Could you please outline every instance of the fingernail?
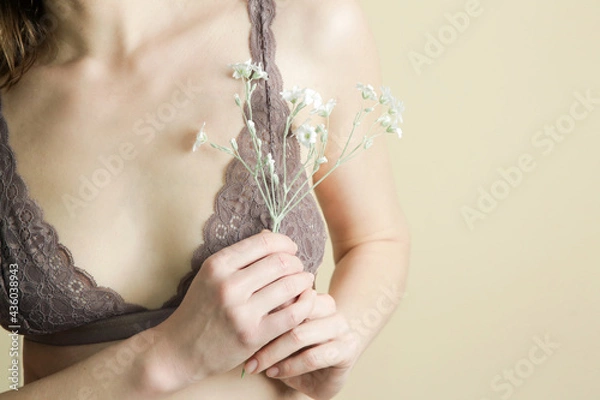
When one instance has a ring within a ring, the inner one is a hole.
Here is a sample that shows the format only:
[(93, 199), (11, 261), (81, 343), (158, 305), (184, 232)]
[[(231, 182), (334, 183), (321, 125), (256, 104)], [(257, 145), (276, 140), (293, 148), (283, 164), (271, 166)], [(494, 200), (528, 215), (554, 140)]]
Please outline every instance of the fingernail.
[(269, 368), (266, 373), (268, 377), (276, 377), (279, 373), (279, 368), (275, 367), (271, 367), (273, 368)]
[(245, 369), (248, 374), (252, 374), (253, 373), (257, 370), (258, 366), (258, 362), (256, 359), (252, 359), (246, 363), (245, 368)]

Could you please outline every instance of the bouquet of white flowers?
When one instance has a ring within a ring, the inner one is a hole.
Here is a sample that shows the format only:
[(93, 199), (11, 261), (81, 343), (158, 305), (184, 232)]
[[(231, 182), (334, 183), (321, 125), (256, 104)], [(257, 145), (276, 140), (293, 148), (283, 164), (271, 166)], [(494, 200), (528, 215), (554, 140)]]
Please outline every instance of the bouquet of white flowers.
[[(278, 232), (282, 220), (306, 196), (338, 167), (352, 158), (360, 151), (368, 149), (376, 138), (386, 133), (402, 136), (402, 131), (398, 126), (402, 121), (403, 104), (392, 95), (389, 88), (383, 86), (379, 95), (371, 85), (358, 84), (357, 88), (362, 94), (363, 106), (354, 118), (353, 127), (338, 158), (333, 165), (318, 181), (313, 182), (313, 177), (323, 164), (333, 162), (325, 157), (328, 141), (329, 119), (336, 105), (334, 98), (324, 103), (320, 94), (310, 88), (300, 89), (296, 87), (281, 93), (282, 98), (291, 104), (291, 110), (287, 118), (284, 132), (282, 132), (284, 150), (287, 146), (286, 141), (294, 120), (298, 116), (299, 112), (307, 107), (312, 107), (311, 113), (326, 121), (316, 125), (306, 122), (297, 127), (293, 133), (296, 139), (308, 149), (307, 155), (299, 171), (292, 176), (288, 176), (287, 165), (284, 152), (282, 166), (277, 165), (271, 153), (263, 154), (261, 140), (257, 134), (252, 114), (251, 97), (257, 87), (256, 80), (269, 79), (261, 64), (253, 64), (250, 59), (247, 62), (230, 65), (234, 69), (233, 78), (242, 80), (245, 85), (245, 97), (243, 101), (237, 93), (233, 98), (241, 111), (256, 154), (256, 160), (253, 166), (240, 155), (235, 137), (231, 139), (229, 148), (210, 142), (211, 146), (233, 156), (240, 161), (254, 179), (265, 202), (273, 222), (272, 231)], [(377, 108), (383, 108), (382, 112), (358, 144), (350, 145), (360, 124), (366, 115), (375, 112)], [(193, 148), (193, 152), (208, 141), (204, 124), (198, 133)], [(301, 185), (294, 186), (304, 170), (310, 174), (309, 179)]]

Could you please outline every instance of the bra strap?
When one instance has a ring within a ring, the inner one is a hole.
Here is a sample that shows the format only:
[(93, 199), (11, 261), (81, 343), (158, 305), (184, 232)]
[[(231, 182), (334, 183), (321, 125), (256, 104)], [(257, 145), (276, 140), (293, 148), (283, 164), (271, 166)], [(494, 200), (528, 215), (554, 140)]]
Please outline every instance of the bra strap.
[(289, 114), (289, 107), (280, 94), (283, 89), (282, 76), (275, 62), (276, 42), (271, 26), (276, 16), (276, 5), (274, 0), (248, 0), (248, 11), (252, 27), (249, 41), (251, 54), (253, 62), (262, 64), (269, 77), (267, 81), (262, 80), (258, 82), (258, 88), (252, 99), (252, 103), (254, 118), (258, 128), (268, 133), (264, 139), (268, 140), (272, 147), (271, 151), (275, 153), (276, 146), (281, 145), (282, 133), (285, 128), (286, 119)]

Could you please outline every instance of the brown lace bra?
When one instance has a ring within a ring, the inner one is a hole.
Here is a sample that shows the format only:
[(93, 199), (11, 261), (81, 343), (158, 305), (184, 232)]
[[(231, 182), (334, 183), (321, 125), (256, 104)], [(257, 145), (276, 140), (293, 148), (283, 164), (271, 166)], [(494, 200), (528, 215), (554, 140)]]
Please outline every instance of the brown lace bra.
[[(181, 280), (176, 294), (158, 309), (149, 309), (141, 305), (125, 302), (117, 292), (107, 287), (98, 286), (91, 275), (76, 265), (68, 248), (61, 244), (55, 228), (44, 220), (42, 208), (29, 196), (26, 184), (17, 172), (15, 156), (10, 147), (8, 127), (2, 115), (2, 106), (0, 102), (0, 326), (23, 335), (26, 339), (48, 344), (63, 345), (87, 344), (124, 339), (158, 324), (168, 317), (181, 302), (192, 281), (206, 258), (225, 247), (254, 234), (270, 226), (270, 217), (258, 189), (244, 167), (233, 158), (227, 168), (225, 183), (217, 195), (214, 205), (214, 213), (205, 224), (203, 230), (204, 241), (193, 254), (190, 271)], [(252, 26), (249, 43), (253, 61), (262, 63), (269, 75), (269, 81), (261, 81), (252, 99), (253, 118), (267, 150), (281, 160), (283, 155), (282, 135), (289, 109), (281, 97), (282, 85), (281, 75), (275, 63), (275, 41), (271, 28), (275, 13), (275, 0), (248, 0), (248, 11)], [(305, 270), (315, 273), (322, 260), (326, 237), (325, 226), (314, 198), (308, 195), (299, 206), (287, 215), (281, 226), (281, 232), (291, 237), (299, 246), (299, 258), (304, 262)], [(287, 140), (288, 172), (300, 169), (300, 150), (296, 140)], [(242, 157), (252, 157), (253, 150), (245, 127), (237, 138)], [(300, 179), (296, 185), (304, 183)]]

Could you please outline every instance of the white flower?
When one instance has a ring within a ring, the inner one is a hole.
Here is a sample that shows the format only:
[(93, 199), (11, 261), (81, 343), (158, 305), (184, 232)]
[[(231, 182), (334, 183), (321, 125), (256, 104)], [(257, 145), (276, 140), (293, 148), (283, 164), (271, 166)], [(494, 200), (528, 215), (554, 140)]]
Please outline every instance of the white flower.
[(325, 144), (327, 142), (328, 138), (328, 132), (324, 124), (320, 124), (316, 127), (316, 131), (319, 135), (320, 133), (321, 143)]
[(322, 117), (326, 118), (330, 116), (333, 110), (336, 105), (336, 100), (331, 98), (328, 102), (319, 106), (315, 106), (315, 107), (311, 113), (313, 114), (317, 114)]
[(398, 116), (397, 118), (402, 122), (402, 117), (398, 115), (404, 112), (404, 103), (393, 96), (389, 87), (382, 86), (381, 89), (382, 93), (379, 99), (379, 104), (385, 105), (389, 107), (388, 112), (391, 115)]
[(245, 62), (241, 63), (232, 64), (228, 65), (234, 70), (233, 78), (238, 79), (247, 79), (251, 80), (260, 79), (268, 79), (268, 74), (264, 70), (261, 63), (257, 64), (253, 64), (251, 58)]
[(252, 60), (250, 59), (243, 63), (230, 64), (230, 67), (233, 68), (234, 72), (233, 74), (233, 78), (238, 79), (249, 79), (253, 71)]
[(300, 103), (304, 104), (305, 106), (312, 105), (316, 108), (320, 108), (323, 103), (321, 95), (313, 89), (307, 88), (300, 89), (298, 86), (294, 86), (291, 90), (286, 90), (280, 93), (284, 100), (288, 101), (293, 104)]
[(372, 85), (366, 85), (359, 83), (358, 82), (357, 87), (362, 93), (363, 100), (364, 99), (377, 100), (377, 94), (374, 89)]
[(254, 73), (251, 78), (251, 79), (255, 80), (256, 79), (263, 79), (268, 80), (268, 76), (267, 72), (263, 69), (262, 63), (260, 63), (256, 65), (252, 65), (252, 66)]
[(320, 94), (314, 90), (309, 88), (305, 89), (304, 90), (304, 97), (303, 101), (306, 105), (310, 105), (314, 104), (314, 107), (317, 108), (321, 107), (322, 103), (322, 98)]
[(388, 105), (392, 103), (394, 99), (394, 98), (389, 87), (382, 86), (381, 89), (382, 93), (379, 99), (380, 104), (384, 105)]
[(328, 132), (324, 124), (319, 124), (316, 128), (316, 133), (320, 135), (320, 139), (322, 144), (324, 144), (327, 142), (328, 138)]
[(326, 157), (322, 157), (318, 159), (317, 160), (317, 164), (320, 165), (324, 164), (328, 162), (328, 159)]
[(394, 125), (389, 126), (386, 131), (389, 133), (393, 133), (397, 135), (399, 137), (397, 138), (402, 138), (402, 129), (396, 124), (392, 124)]
[(206, 123), (204, 122), (201, 128), (198, 132), (196, 136), (196, 139), (192, 149), (193, 152), (196, 152), (200, 146), (207, 142), (208, 139), (205, 131), (205, 127)]
[(382, 94), (379, 100), (380, 103), (388, 107), (387, 113), (378, 118), (377, 122), (390, 133), (396, 133), (401, 138), (401, 130), (398, 126), (398, 124), (403, 122), (402, 114), (404, 111), (404, 103), (392, 96), (390, 89), (382, 86)]
[(252, 120), (248, 120), (247, 122), (247, 126), (250, 133), (254, 135), (256, 134), (256, 129), (255, 124)]
[(303, 101), (305, 94), (305, 89), (301, 89), (297, 86), (295, 86), (290, 90), (285, 90), (281, 93), (281, 97), (282, 95), (283, 99), (293, 104), (294, 104), (299, 101)]
[(378, 122), (382, 125), (381, 126), (386, 128), (389, 127), (392, 123), (392, 116), (388, 114), (386, 114), (382, 116), (376, 121)]
[(401, 115), (405, 110), (403, 102), (397, 99), (393, 98), (388, 111), (389, 114), (392, 115), (396, 116), (396, 118), (402, 122), (402, 115)]
[(316, 143), (318, 135), (315, 128), (309, 124), (305, 123), (298, 127), (295, 134), (299, 142), (306, 147), (310, 148)]

